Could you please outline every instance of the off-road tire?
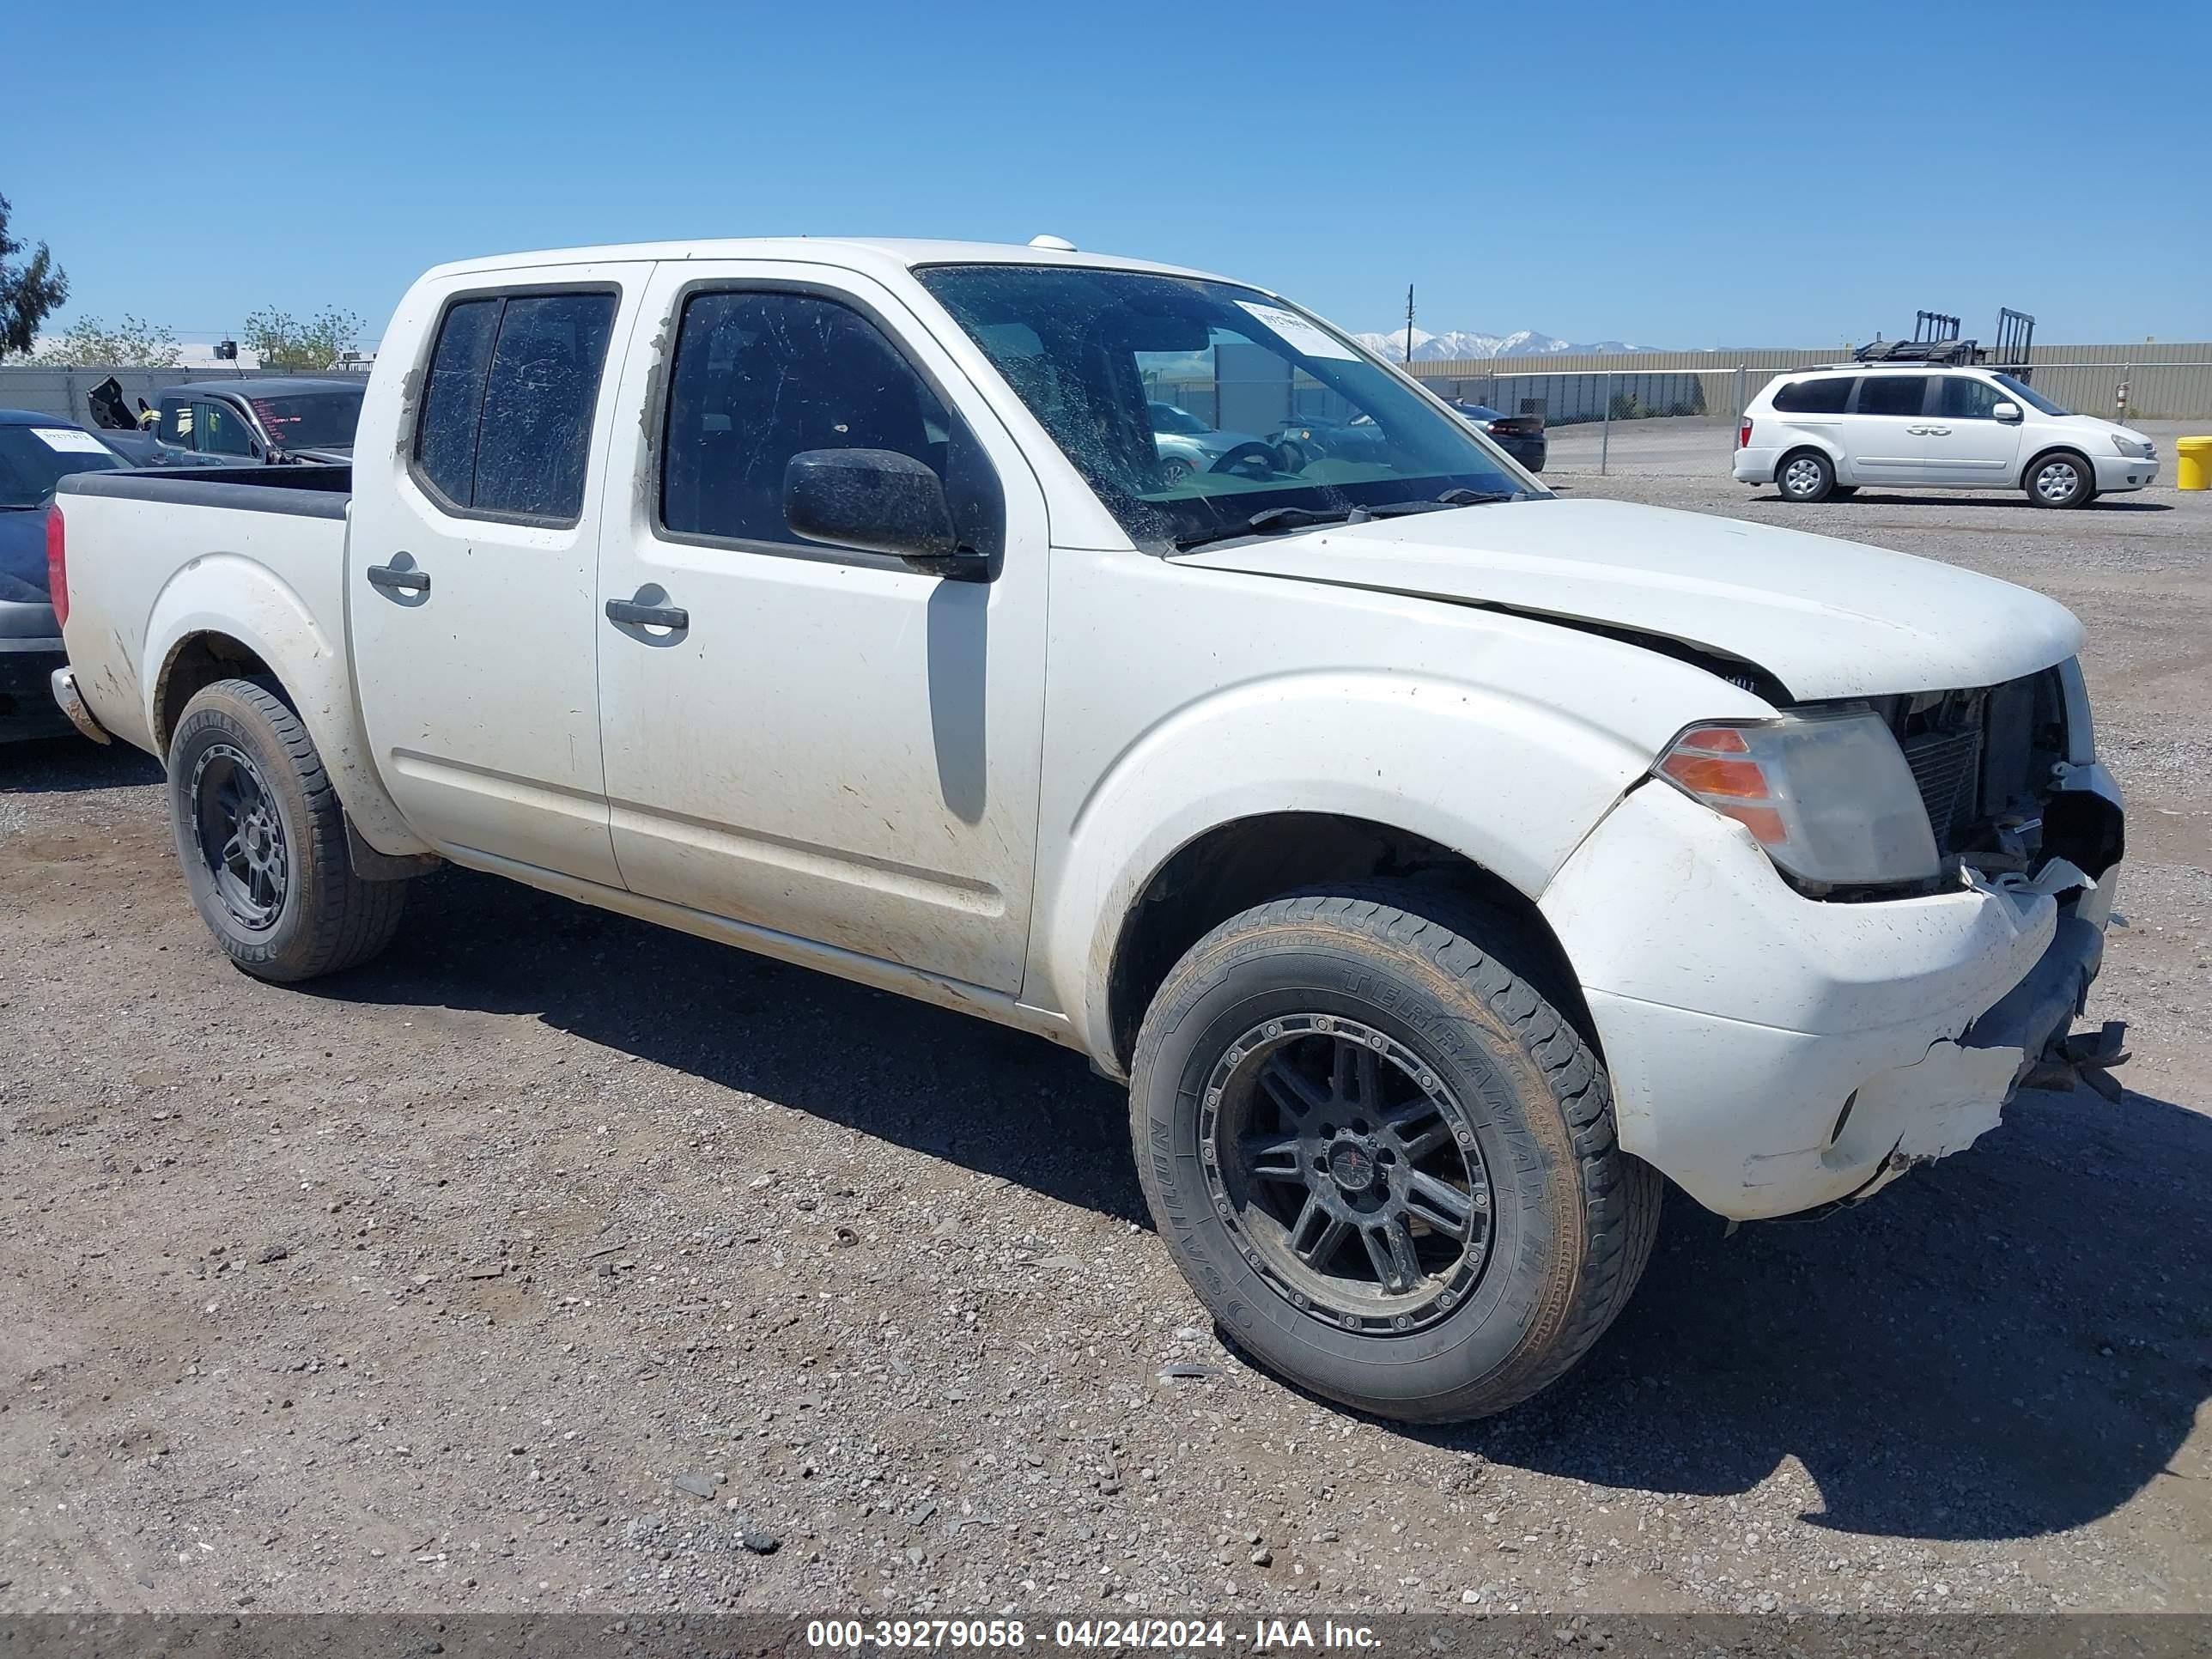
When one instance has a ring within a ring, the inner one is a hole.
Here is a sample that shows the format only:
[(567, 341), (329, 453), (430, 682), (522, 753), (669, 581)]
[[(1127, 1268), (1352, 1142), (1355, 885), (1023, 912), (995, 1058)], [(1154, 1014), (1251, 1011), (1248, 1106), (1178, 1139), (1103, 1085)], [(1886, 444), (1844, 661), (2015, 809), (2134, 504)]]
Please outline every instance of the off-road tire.
[[(1141, 1026), (1132, 1066), (1132, 1134), (1141, 1183), (1158, 1231), (1200, 1300), (1238, 1345), (1303, 1388), (1367, 1413), (1407, 1421), (1448, 1421), (1496, 1414), (1547, 1387), (1581, 1359), (1624, 1306), (1650, 1256), (1664, 1186), (1656, 1171), (1617, 1147), (1607, 1074), (1587, 1041), (1510, 960), (1535, 964), (1510, 924), (1415, 884), (1376, 882), (1278, 900), (1232, 917), (1200, 939), (1167, 976)], [(1342, 1329), (1294, 1302), (1260, 1266), (1201, 1161), (1201, 1099), (1238, 1036), (1292, 1011), (1324, 1012), (1382, 1033), (1442, 1078), (1471, 1121), (1492, 1192), (1491, 1249), (1481, 1276), (1441, 1321), (1415, 1331), (1369, 1334)]]
[[(195, 695), (177, 722), (168, 751), (168, 794), (179, 858), (193, 902), (221, 949), (240, 969), (277, 983), (309, 980), (357, 964), (376, 955), (390, 941), (402, 917), (407, 882), (361, 880), (349, 861), (344, 811), (305, 726), (269, 680), (237, 678), (212, 683)], [(195, 780), (205, 778), (202, 761), (216, 744), (237, 751), (249, 762), (281, 826), (288, 876), (272, 921), (259, 927), (246, 926), (227, 905), (203, 844)]]

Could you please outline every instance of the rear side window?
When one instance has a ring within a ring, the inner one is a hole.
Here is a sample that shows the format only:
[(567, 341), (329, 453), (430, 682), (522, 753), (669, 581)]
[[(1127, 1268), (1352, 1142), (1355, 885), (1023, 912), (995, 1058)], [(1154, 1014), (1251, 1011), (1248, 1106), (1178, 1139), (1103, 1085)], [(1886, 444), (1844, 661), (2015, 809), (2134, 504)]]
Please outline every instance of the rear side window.
[(574, 523), (580, 514), (593, 414), (617, 302), (613, 293), (522, 295), (465, 301), (448, 308), (434, 346), (415, 443), (416, 460), (422, 477), (454, 507), (496, 516)]
[(1854, 380), (1849, 376), (1838, 376), (1789, 383), (1776, 392), (1771, 406), (1779, 413), (1841, 414), (1844, 410)]
[(1925, 375), (1869, 374), (1861, 380), (1856, 410), (1861, 415), (1916, 416), (1923, 413), (1928, 382)]

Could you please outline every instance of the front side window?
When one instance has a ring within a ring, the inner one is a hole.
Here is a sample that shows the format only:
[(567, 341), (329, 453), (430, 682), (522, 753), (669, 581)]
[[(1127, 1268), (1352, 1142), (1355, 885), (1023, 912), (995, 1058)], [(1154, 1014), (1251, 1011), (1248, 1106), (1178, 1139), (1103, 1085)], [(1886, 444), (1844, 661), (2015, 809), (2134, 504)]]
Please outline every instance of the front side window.
[[(1395, 507), (1405, 510), (1544, 495), (1460, 419), (1422, 396), (1357, 346), (1261, 292), (1224, 283), (1145, 272), (1057, 266), (981, 264), (921, 268), (915, 275), (988, 357), (1138, 544), (1159, 549)], [(1188, 433), (1160, 411), (1205, 411), (1204, 432)]]
[(1903, 416), (1918, 416), (1923, 412), (1929, 377), (1923, 375), (1895, 375), (1878, 374), (1867, 375), (1861, 380), (1856, 412), (1862, 415)]
[(1773, 409), (1781, 413), (1839, 414), (1844, 411), (1854, 381), (1850, 376), (1834, 376), (1787, 384), (1773, 397)]
[(253, 453), (254, 436), (244, 416), (228, 405), (212, 401), (195, 404), (195, 422), (198, 434), (198, 448), (203, 453), (236, 456), (249, 456)]
[(1938, 380), (1937, 414), (1945, 418), (1966, 420), (1991, 420), (1996, 404), (2003, 399), (2003, 393), (1990, 382), (1966, 376), (1950, 376)]
[(2026, 382), (2008, 374), (1998, 374), (1994, 380), (2016, 399), (2047, 416), (2070, 416), (2071, 411), (2038, 392)]
[(447, 310), (434, 345), (415, 442), (416, 462), (422, 477), (455, 507), (501, 517), (574, 523), (580, 514), (595, 406), (617, 304), (616, 295), (602, 294), (526, 294), (461, 301)]
[(890, 450), (921, 461), (951, 483), (974, 461), (973, 439), (896, 346), (865, 315), (834, 300), (791, 291), (695, 293), (684, 306), (671, 378), (660, 480), (661, 522), (669, 532), (719, 539), (817, 546), (788, 528), (784, 510), (785, 473), (792, 457), (805, 450), (844, 448)]

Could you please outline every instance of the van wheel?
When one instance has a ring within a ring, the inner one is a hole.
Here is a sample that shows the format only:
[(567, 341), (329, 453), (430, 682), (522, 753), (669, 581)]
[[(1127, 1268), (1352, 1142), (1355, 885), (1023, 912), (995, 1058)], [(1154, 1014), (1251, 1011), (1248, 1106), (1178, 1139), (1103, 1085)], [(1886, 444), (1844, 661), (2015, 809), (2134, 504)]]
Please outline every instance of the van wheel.
[(2070, 452), (2058, 451), (2039, 458), (2030, 467), (2024, 482), (2030, 501), (2039, 507), (2052, 508), (2078, 507), (2086, 505), (2095, 494), (2094, 470), (2083, 458)]
[(398, 928), (406, 884), (360, 880), (348, 859), (343, 810), (305, 727), (266, 680), (229, 679), (206, 686), (188, 702), (172, 738), (167, 764), (170, 805), (179, 860), (195, 906), (223, 951), (242, 969), (281, 983), (309, 979), (359, 963), (381, 951)]
[(1784, 458), (1777, 471), (1777, 485), (1784, 499), (1802, 503), (1815, 503), (1827, 499), (1835, 489), (1834, 468), (1826, 456), (1814, 450), (1800, 450)]
[(1232, 1339), (1298, 1385), (1362, 1411), (1413, 1422), (1463, 1419), (1501, 1412), (1550, 1384), (1580, 1359), (1622, 1308), (1649, 1258), (1663, 1188), (1656, 1172), (1617, 1147), (1607, 1076), (1586, 1042), (1528, 981), (1468, 935), (1510, 936), (1419, 887), (1378, 884), (1275, 901), (1230, 919), (1199, 942), (1171, 971), (1143, 1023), (1132, 1068), (1132, 1130), (1141, 1182), (1158, 1230), (1199, 1297)]

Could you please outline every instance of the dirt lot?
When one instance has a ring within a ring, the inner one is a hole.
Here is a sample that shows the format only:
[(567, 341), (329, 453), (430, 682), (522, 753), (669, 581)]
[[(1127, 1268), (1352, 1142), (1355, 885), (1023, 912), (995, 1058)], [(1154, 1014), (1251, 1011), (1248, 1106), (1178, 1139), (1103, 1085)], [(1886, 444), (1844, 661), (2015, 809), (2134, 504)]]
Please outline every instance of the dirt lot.
[(1795, 511), (1728, 484), (1704, 457), (1695, 475), (1574, 478), (1577, 489), (1801, 525), (1951, 560), (2051, 590), (2085, 617), (2102, 745), (2131, 794), (2133, 844), (2107, 969), (2090, 1012), (2132, 1023), (2125, 1102), (2031, 1094), (1982, 1145), (1836, 1219), (1724, 1231), (1676, 1194), (1641, 1294), (1574, 1379), (1506, 1419), (1441, 1432), (1405, 1432), (1316, 1405), (1224, 1352), (1143, 1219), (1118, 1092), (1048, 1045), (457, 872), (421, 884), (400, 943), (373, 968), (302, 991), (258, 985), (216, 960), (177, 881), (152, 763), (70, 741), (0, 752), (0, 1608), (1079, 1610), (2212, 1609), (2212, 498), (2156, 492), (2077, 514), (2038, 514), (2013, 499), (1875, 498)]

